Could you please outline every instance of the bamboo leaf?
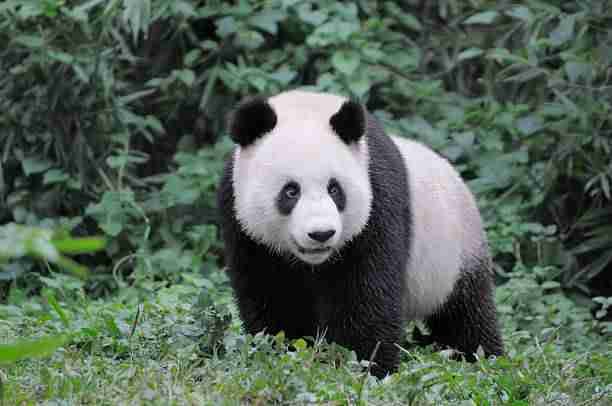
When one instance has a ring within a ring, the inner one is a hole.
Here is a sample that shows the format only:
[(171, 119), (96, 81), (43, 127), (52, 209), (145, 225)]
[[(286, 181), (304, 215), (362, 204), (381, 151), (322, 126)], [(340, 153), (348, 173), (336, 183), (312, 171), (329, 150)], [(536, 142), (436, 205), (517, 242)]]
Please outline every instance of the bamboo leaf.
[(68, 335), (58, 335), (35, 340), (27, 340), (19, 341), (13, 344), (4, 344), (0, 345), (0, 363), (13, 363), (19, 360), (29, 358), (49, 356), (60, 347), (64, 345), (68, 341), (69, 337)]
[(463, 23), (468, 25), (475, 24), (481, 24), (485, 25), (492, 24), (498, 16), (500, 14), (496, 11), (484, 11), (486, 12), (481, 12), (473, 15), (465, 20)]

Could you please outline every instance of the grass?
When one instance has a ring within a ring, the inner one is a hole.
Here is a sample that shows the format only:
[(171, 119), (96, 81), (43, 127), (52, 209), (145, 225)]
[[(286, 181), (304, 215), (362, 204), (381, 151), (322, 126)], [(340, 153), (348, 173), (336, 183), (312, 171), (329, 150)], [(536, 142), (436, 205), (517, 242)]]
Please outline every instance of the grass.
[(380, 382), (363, 372), (351, 352), (319, 340), (309, 345), (303, 339), (293, 343), (296, 350), (288, 351), (289, 342), (282, 336), (245, 336), (242, 332), (227, 290), (213, 288), (203, 292), (198, 278), (190, 278), (191, 282), (160, 290), (139, 302), (129, 288), (113, 299), (92, 301), (77, 290), (57, 292), (62, 311), (44, 299), (29, 298), (20, 304), (0, 306), (0, 342), (10, 343), (19, 338), (36, 338), (71, 332), (70, 342), (49, 356), (31, 358), (2, 366), (2, 397), (4, 405), (55, 404), (150, 404), (154, 405), (251, 404), (316, 404), (346, 405), (362, 404), (435, 405), (612, 405), (612, 344), (603, 337), (575, 328), (574, 334), (564, 334), (560, 328), (537, 334), (515, 329), (516, 316), (502, 312), (502, 324), (512, 327), (513, 333), (505, 329), (508, 356), (470, 364), (448, 360), (445, 353), (428, 347), (403, 349), (400, 371)]

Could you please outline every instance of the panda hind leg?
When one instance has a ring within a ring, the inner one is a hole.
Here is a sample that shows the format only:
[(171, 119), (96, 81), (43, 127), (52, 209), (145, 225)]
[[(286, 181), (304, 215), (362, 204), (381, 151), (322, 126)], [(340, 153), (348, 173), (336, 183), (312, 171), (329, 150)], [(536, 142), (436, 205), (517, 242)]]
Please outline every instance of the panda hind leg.
[(496, 355), (502, 355), (504, 351), (502, 339), (498, 324), (494, 296), (494, 285), (493, 278), (486, 260), (473, 258), (468, 266), (464, 266), (453, 291), (445, 303), (440, 309), (425, 320), (427, 326), (431, 333), (430, 339), (440, 346), (458, 350), (468, 361), (472, 362), (476, 360), (475, 354), (481, 346), (485, 356)]

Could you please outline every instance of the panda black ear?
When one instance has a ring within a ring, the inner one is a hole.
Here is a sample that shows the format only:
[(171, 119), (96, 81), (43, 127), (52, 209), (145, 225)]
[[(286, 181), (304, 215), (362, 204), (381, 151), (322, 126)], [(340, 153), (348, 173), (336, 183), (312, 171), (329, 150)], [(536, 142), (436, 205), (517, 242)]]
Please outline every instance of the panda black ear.
[(366, 128), (366, 117), (364, 109), (360, 103), (352, 100), (348, 100), (343, 103), (338, 112), (333, 115), (330, 119), (330, 124), (335, 133), (346, 143), (349, 144), (357, 141), (365, 134)]
[(230, 115), (228, 121), (228, 125), (230, 136), (234, 142), (243, 147), (247, 146), (266, 133), (272, 130), (276, 125), (277, 121), (277, 117), (275, 112), (265, 98), (261, 97), (254, 97), (241, 102), (237, 107)]

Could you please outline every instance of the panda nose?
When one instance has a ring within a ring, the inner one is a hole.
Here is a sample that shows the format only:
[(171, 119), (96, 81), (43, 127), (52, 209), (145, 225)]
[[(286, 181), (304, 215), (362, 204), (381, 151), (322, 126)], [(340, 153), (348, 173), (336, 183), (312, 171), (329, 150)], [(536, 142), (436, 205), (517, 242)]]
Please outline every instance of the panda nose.
[(335, 230), (331, 229), (333, 230), (321, 231), (316, 231), (308, 233), (308, 236), (312, 239), (321, 243), (325, 242), (331, 238), (335, 233)]

